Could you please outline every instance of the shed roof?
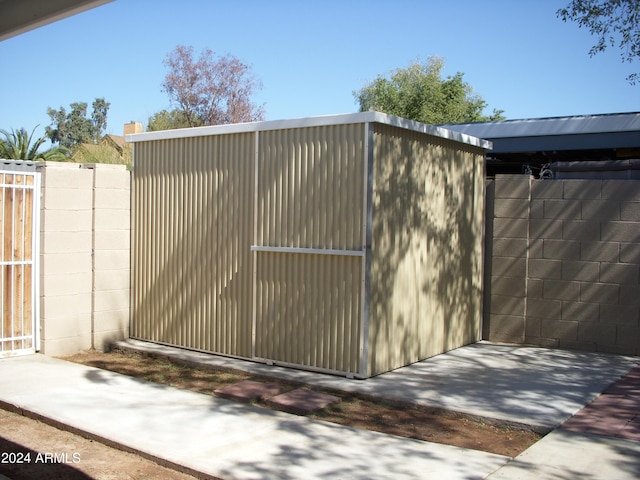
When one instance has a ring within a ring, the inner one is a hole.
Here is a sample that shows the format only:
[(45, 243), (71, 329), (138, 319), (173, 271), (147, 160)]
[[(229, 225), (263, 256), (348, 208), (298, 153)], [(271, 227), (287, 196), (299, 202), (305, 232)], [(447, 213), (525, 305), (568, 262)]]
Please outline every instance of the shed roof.
[(485, 149), (491, 149), (492, 145), (490, 141), (484, 140), (468, 134), (454, 131), (442, 127), (422, 123), (378, 112), (370, 111), (360, 113), (333, 115), (284, 120), (277, 120), (190, 128), (131, 134), (126, 136), (127, 142), (140, 142), (192, 137), (263, 131), (298, 128), (359, 123), (379, 123), (452, 140)]

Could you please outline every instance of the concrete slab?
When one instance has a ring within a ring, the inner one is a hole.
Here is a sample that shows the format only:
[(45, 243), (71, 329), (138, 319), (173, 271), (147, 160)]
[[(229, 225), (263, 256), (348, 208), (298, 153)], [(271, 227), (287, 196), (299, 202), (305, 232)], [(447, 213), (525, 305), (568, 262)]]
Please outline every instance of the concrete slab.
[(283, 390), (279, 385), (249, 380), (245, 380), (216, 390), (214, 392), (216, 396), (230, 400), (245, 402), (247, 403), (258, 400), (265, 400), (271, 397), (281, 394)]
[(114, 373), (38, 355), (0, 359), (0, 402), (46, 418), (114, 445), (122, 446), (194, 474), (227, 479), (286, 479), (331, 478), (368, 479), (407, 478), (481, 479), (508, 462), (507, 457), (365, 431), (268, 410), (218, 398), (142, 381)]
[(466, 346), (375, 378), (377, 391), (388, 391), (395, 397), (401, 396), (411, 402), (441, 407), (470, 414), (549, 429), (557, 427), (600, 394), (605, 388), (625, 374), (638, 363), (638, 358), (605, 354), (482, 343)]
[(640, 442), (576, 433), (559, 428), (546, 436), (513, 460), (488, 477), (491, 480), (507, 479), (532, 480), (567, 480), (578, 479), (601, 480), (637, 480), (640, 476)]
[(545, 432), (558, 426), (595, 398), (612, 383), (638, 364), (639, 358), (614, 355), (480, 342), (365, 380), (357, 380), (199, 353), (143, 342), (129, 340), (115, 345), (157, 355), (165, 355), (184, 362), (204, 366), (238, 369), (250, 373), (301, 382), (311, 386), (370, 395), (389, 400), (437, 407), (510, 423), (528, 425)]
[(340, 397), (335, 396), (313, 391), (305, 389), (297, 389), (268, 399), (266, 403), (271, 407), (284, 411), (298, 415), (307, 415), (341, 401)]

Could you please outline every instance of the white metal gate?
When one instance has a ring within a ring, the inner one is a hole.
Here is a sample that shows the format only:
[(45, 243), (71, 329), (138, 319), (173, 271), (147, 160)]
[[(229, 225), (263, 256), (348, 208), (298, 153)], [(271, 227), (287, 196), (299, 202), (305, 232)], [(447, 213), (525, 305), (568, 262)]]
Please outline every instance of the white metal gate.
[(39, 316), (38, 274), (39, 240), (39, 208), (40, 174), (32, 171), (3, 170), (0, 163), (0, 237), (1, 241), (0, 258), (0, 310), (2, 314), (2, 322), (0, 326), (0, 357), (32, 353), (39, 349), (39, 332), (37, 320)]

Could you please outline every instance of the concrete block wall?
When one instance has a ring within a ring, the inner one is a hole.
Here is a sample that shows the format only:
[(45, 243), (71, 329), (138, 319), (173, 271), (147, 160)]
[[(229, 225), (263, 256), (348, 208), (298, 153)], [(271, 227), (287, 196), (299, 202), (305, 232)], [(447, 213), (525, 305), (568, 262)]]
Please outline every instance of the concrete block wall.
[(489, 183), (487, 229), (487, 254), (485, 284), (484, 338), (495, 341), (636, 355), (640, 353), (640, 180), (536, 180), (523, 176), (498, 176)]
[(42, 177), (40, 272), (40, 351), (49, 355), (67, 355), (91, 348), (104, 349), (109, 341), (125, 338), (128, 330), (129, 306), (129, 173), (124, 166), (110, 165), (83, 165), (68, 163), (47, 162), (39, 167)]
[(40, 343), (42, 352), (53, 355), (71, 354), (91, 347), (92, 271), (92, 235), (93, 171), (79, 168), (79, 164), (48, 162), (38, 168), (41, 174), (41, 185), (40, 306)]
[(128, 337), (129, 325), (130, 280), (130, 173), (124, 165), (95, 164), (90, 167), (94, 173), (93, 224), (93, 330), (92, 347), (105, 352), (113, 341)]
[(529, 181), (528, 177), (515, 176), (505, 177), (487, 183), (487, 200), (486, 213), (487, 217), (485, 257), (485, 286), (483, 338), (498, 342), (517, 343), (524, 343), (525, 319), (528, 237), (528, 215)]

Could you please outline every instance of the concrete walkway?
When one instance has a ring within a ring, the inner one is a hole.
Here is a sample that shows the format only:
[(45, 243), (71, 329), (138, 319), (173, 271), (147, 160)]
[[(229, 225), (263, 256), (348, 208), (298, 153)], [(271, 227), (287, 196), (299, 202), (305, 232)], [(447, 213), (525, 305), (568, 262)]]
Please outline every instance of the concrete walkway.
[(142, 381), (105, 371), (39, 355), (34, 355), (0, 360), (0, 401), (102, 440), (181, 467), (184, 471), (227, 479), (305, 479), (320, 478), (343, 479), (415, 479), (420, 478), (481, 479), (509, 461), (507, 457), (471, 450), (401, 438), (331, 424)]
[[(496, 478), (639, 478), (640, 442), (601, 436), (596, 437), (561, 429), (554, 431), (514, 460), (497, 455), (348, 428), (137, 380), (110, 372), (37, 355), (0, 359), (0, 402), (95, 437), (180, 467), (185, 471), (223, 478), (295, 479), (300, 478), (445, 478), (449, 479)], [(339, 390), (355, 390), (380, 397), (433, 405), (474, 414), (547, 428), (556, 427), (597, 397), (599, 393), (634, 367), (638, 359), (618, 356), (496, 345), (481, 342), (369, 380), (357, 381), (203, 355), (207, 361), (225, 362), (230, 366), (280, 376)], [(185, 361), (192, 361), (194, 352), (169, 349)], [(137, 346), (155, 350), (168, 348), (146, 344)]]
[(559, 429), (555, 430), (489, 477), (493, 480), (518, 478), (523, 480), (590, 479), (614, 479), (634, 480), (640, 478), (640, 366), (637, 366), (621, 379), (611, 386), (592, 402), (563, 424)]
[(463, 347), (367, 380), (352, 380), (340, 377), (268, 365), (211, 355), (134, 340), (116, 343), (120, 348), (167, 357), (193, 365), (237, 369), (251, 373), (300, 382), (339, 391), (356, 392), (386, 399), (442, 408), (471, 415), (495, 419), (508, 423), (523, 424), (545, 433), (558, 426), (595, 398), (613, 382), (629, 371), (640, 359), (614, 355), (497, 344), (481, 342)]

